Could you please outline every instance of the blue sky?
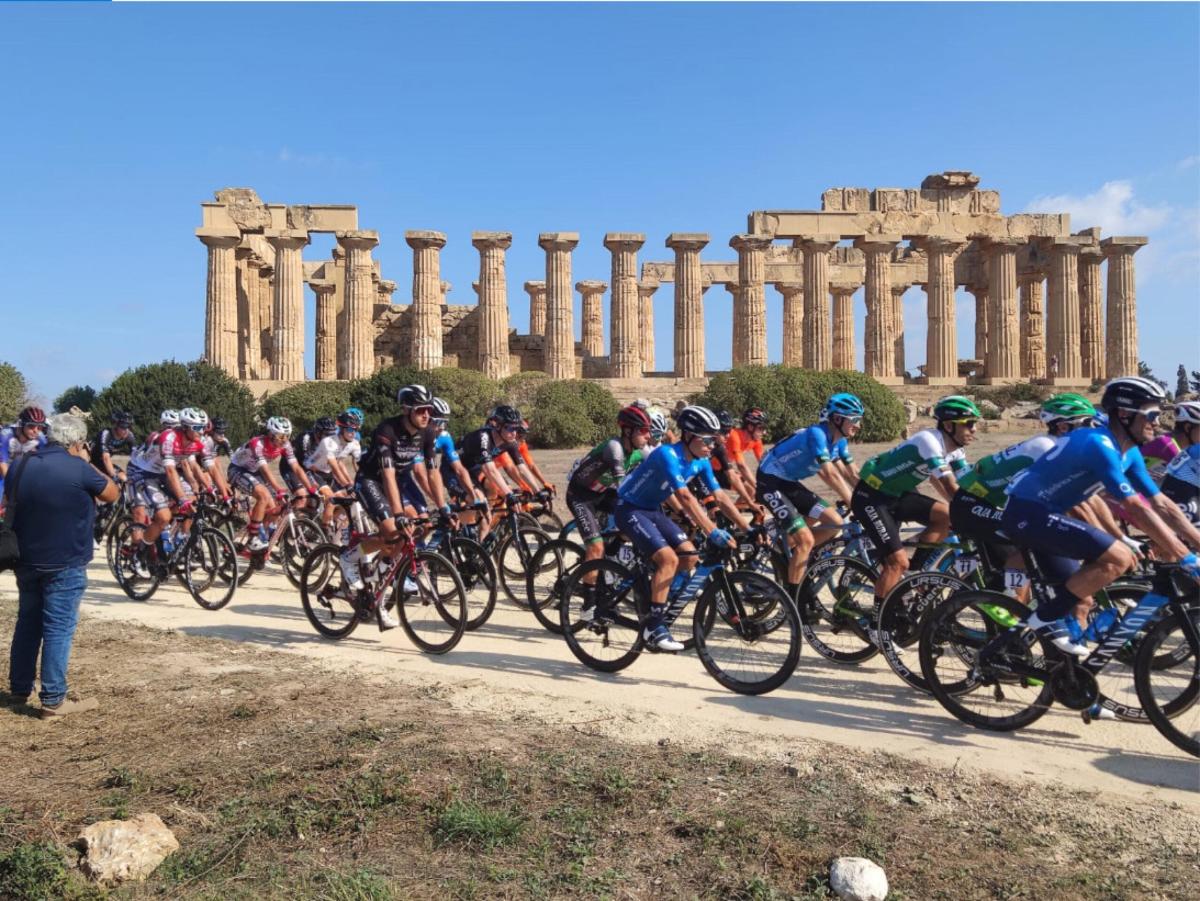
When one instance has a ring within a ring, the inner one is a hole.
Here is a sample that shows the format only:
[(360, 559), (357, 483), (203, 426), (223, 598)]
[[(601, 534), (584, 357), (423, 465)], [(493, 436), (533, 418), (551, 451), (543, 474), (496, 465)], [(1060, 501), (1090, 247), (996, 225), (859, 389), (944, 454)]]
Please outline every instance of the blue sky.
[[(0, 159), (5, 183), (0, 208), (0, 358), (15, 363), (46, 398), (75, 382), (100, 386), (129, 366), (170, 357), (195, 359), (203, 342), (205, 249), (195, 238), (200, 203), (223, 186), (252, 186), (270, 203), (356, 203), (362, 227), (380, 231), (383, 275), (398, 281), (397, 302), (411, 297), (411, 254), (403, 230), (428, 227), (448, 233), (442, 275), (454, 284), (451, 303), (473, 303), (479, 257), (468, 241), (471, 230), (510, 229), (509, 298), (514, 324), (528, 326), (524, 280), (544, 277), (539, 231), (579, 230), (573, 277), (609, 279), (605, 231), (647, 232), (642, 260), (671, 258), (662, 241), (672, 231), (710, 231), (705, 259), (734, 259), (727, 242), (754, 208), (817, 208), (822, 190), (837, 185), (908, 187), (945, 168), (969, 168), (1002, 194), (1004, 213), (1053, 208), (1073, 213), (1073, 229), (1100, 224), (1108, 234), (1149, 234), (1152, 244), (1137, 255), (1142, 356), (1170, 380), (1179, 361), (1200, 369), (1200, 9), (1196, 4), (810, 5), (130, 5), (0, 6), (0, 67), (4, 80)], [(706, 294), (709, 367), (728, 366), (730, 297), (719, 287)], [(905, 296), (909, 366), (924, 361), (924, 294), (914, 288)], [(670, 287), (657, 293), (658, 365), (671, 359)], [(772, 358), (780, 356), (781, 298), (768, 289)], [(961, 356), (971, 356), (972, 304), (960, 308)], [(325, 257), (329, 240), (316, 239), (305, 258)]]

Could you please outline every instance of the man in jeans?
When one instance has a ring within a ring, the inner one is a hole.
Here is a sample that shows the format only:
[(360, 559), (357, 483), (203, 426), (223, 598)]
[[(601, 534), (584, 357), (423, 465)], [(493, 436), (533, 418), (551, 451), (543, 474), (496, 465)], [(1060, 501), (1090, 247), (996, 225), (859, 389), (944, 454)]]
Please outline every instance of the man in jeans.
[(119, 488), (90, 464), (85, 423), (81, 418), (64, 413), (49, 418), (48, 443), (9, 473), (9, 504), (16, 504), (9, 521), (18, 537), (21, 558), (16, 570), (20, 606), (11, 646), (9, 703), (26, 703), (33, 690), (38, 657), (41, 652), (41, 715), (44, 720), (95, 707), (94, 703), (67, 700), (67, 667), (81, 599), (87, 584), (86, 566), (92, 557), (95, 498), (106, 504), (117, 499)]

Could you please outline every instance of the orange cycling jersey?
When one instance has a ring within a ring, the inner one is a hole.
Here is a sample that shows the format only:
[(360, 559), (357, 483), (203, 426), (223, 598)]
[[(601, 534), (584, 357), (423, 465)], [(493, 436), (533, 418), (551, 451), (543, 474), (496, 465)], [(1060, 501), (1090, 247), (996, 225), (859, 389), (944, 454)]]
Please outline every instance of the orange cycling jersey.
[[(532, 465), (532, 456), (530, 452), (526, 441), (522, 440), (517, 447), (522, 461), (527, 465)], [(510, 455), (507, 451), (497, 457), (494, 462), (501, 469), (505, 468), (513, 463)], [(522, 479), (519, 486), (526, 492), (531, 492), (532, 488)], [(482, 484), (482, 474), (481, 473), (480, 480)]]
[(761, 461), (765, 451), (763, 442), (759, 439), (751, 439), (748, 432), (742, 428), (734, 428), (726, 438), (726, 449), (730, 456), (736, 461), (742, 460), (745, 451), (752, 450), (757, 460)]

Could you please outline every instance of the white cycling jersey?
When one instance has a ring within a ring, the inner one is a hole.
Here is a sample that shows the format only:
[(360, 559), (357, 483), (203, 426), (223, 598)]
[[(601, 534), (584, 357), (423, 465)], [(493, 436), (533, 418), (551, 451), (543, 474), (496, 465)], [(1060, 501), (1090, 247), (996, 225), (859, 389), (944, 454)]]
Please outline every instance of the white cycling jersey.
[(310, 470), (326, 474), (331, 472), (330, 460), (339, 460), (352, 459), (357, 465), (361, 458), (361, 446), (357, 440), (344, 441), (339, 434), (323, 438), (304, 461), (304, 468)]

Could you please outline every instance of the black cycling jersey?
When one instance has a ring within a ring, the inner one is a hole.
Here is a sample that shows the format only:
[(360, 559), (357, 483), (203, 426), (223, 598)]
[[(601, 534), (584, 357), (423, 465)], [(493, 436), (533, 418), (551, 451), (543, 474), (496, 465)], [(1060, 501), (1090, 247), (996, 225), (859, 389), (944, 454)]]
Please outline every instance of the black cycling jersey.
[(383, 469), (392, 469), (398, 476), (409, 472), (415, 464), (433, 456), (436, 433), (431, 426), (414, 434), (408, 431), (405, 424), (407, 417), (402, 415), (385, 420), (373, 431), (370, 449), (362, 459), (359, 471), (360, 477), (377, 481), (381, 479)]
[(485, 463), (492, 461), (504, 453), (508, 453), (515, 463), (520, 457), (519, 445), (515, 442), (499, 443), (494, 440), (491, 428), (486, 426), (464, 436), (459, 452), (461, 461), (472, 477), (477, 478)]
[[(309, 430), (304, 432), (292, 441), (293, 452), (297, 461), (303, 462), (308, 458), (319, 442), (313, 430)], [(279, 465), (281, 474), (285, 474), (290, 470), (290, 466), (280, 457)]]
[(626, 473), (626, 461), (624, 448), (620, 440), (614, 438), (601, 443), (576, 462), (568, 476), (567, 491), (588, 495), (600, 494), (613, 487), (623, 479)]
[(115, 434), (115, 429), (107, 428), (102, 430), (96, 441), (92, 444), (91, 455), (92, 464), (103, 471), (103, 456), (106, 452), (110, 455), (122, 454), (127, 455), (131, 454), (133, 449), (137, 442), (136, 436), (130, 429), (125, 438), (118, 438)]

